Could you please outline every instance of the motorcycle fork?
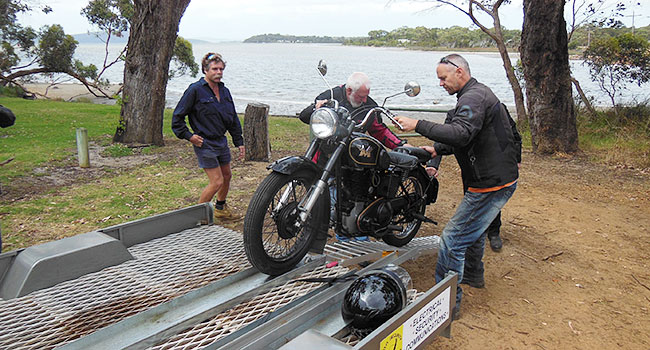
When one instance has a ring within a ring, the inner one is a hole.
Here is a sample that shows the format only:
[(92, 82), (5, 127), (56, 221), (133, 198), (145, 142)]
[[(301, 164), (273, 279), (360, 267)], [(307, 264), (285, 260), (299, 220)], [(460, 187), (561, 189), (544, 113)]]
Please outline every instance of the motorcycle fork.
[(342, 152), (345, 147), (347, 138), (343, 139), (339, 144), (326, 164), (320, 179), (311, 187), (310, 192), (300, 204), (299, 203), (298, 209), (300, 212), (298, 216), (299, 219), (296, 225), (302, 226), (307, 220), (311, 212), (317, 201), (325, 190), (328, 190), (328, 180), (339, 159)]

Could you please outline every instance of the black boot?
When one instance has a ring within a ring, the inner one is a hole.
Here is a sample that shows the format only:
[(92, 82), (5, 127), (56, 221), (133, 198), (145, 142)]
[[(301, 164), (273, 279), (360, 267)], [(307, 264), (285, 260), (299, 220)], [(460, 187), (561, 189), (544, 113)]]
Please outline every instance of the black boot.
[(490, 246), (493, 251), (498, 252), (502, 249), (502, 241), (499, 235), (493, 237), (489, 237)]
[(474, 288), (484, 288), (485, 286), (485, 281), (483, 275), (479, 276), (480, 277), (472, 276), (468, 276), (464, 274), (460, 284), (465, 284), (470, 286)]

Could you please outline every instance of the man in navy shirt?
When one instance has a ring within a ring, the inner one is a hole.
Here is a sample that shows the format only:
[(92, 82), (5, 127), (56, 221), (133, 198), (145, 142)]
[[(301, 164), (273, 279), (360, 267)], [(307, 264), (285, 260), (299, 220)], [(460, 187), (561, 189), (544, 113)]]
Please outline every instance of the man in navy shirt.
[[(216, 194), (215, 217), (222, 220), (235, 219), (239, 216), (233, 214), (226, 205), (226, 200), (232, 176), (230, 164), (231, 160), (230, 150), (225, 133), (229, 132), (235, 146), (239, 148), (239, 160), (244, 159), (245, 149), (243, 141), (241, 125), (230, 92), (221, 81), (226, 64), (220, 55), (216, 53), (207, 53), (202, 60), (202, 71), (206, 76), (188, 87), (173, 112), (172, 129), (177, 137), (192, 142), (198, 161), (199, 167), (203, 168), (209, 179), (209, 183), (202, 192), (199, 199), (199, 203), (210, 202)], [(187, 115), (192, 131), (190, 131), (185, 121)]]

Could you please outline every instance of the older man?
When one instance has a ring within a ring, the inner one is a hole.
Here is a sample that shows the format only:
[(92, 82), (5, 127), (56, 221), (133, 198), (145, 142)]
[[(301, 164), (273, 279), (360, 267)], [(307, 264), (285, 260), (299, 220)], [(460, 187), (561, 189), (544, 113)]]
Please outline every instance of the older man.
[[(454, 271), (459, 274), (459, 281), (463, 279), (466, 251), (471, 250), (482, 275), (482, 257), (485, 241), (486, 230), (515, 191), (518, 177), (517, 147), (506, 109), (490, 89), (471, 77), (469, 65), (461, 55), (453, 54), (441, 58), (436, 70), (440, 84), (450, 95), (457, 94), (457, 106), (448, 113), (444, 124), (402, 117), (396, 118), (406, 131), (415, 131), (435, 141), (433, 146), (424, 146), (433, 156), (454, 154), (461, 169), (463, 183), (465, 190), (464, 196), (455, 213), (443, 230), (435, 273), (436, 282), (442, 280), (447, 272)], [(462, 297), (462, 288), (458, 284), (456, 303), (453, 314), (456, 320), (460, 315), (460, 305)]]

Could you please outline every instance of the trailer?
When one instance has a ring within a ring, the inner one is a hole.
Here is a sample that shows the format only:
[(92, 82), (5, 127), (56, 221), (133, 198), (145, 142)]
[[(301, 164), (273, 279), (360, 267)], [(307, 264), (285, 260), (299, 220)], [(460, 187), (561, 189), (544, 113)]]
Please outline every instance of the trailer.
[(202, 204), (19, 250), (0, 254), (0, 349), (306, 349), (421, 349), (439, 335), (450, 336), (451, 311), (455, 302), (457, 275), (453, 273), (427, 291), (408, 290), (409, 302), (406, 308), (369, 334), (358, 334), (345, 323), (340, 312), (344, 293), (352, 280), (339, 277), (362, 273), (390, 264), (398, 265), (422, 255), (437, 253), (439, 236), (419, 237), (404, 247), (396, 248), (381, 242), (353, 242), (328, 244), (323, 254), (307, 256), (296, 268), (281, 276), (271, 277), (256, 271), (246, 260), (241, 233), (214, 224), (212, 205)]

